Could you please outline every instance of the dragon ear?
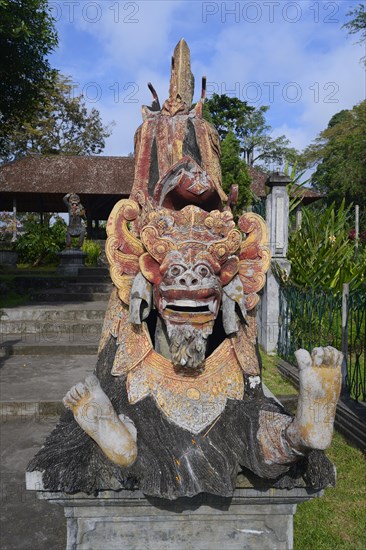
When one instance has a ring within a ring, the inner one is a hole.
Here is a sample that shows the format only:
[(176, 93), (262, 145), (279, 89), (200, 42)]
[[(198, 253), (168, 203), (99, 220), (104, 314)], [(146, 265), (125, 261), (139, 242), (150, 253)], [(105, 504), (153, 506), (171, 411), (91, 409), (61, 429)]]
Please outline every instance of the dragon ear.
[(242, 243), (239, 254), (239, 276), (242, 283), (245, 296), (245, 303), (247, 311), (253, 309), (259, 301), (259, 297), (257, 293), (264, 286), (266, 278), (265, 275), (270, 266), (271, 256), (269, 247), (268, 230), (265, 221), (258, 215), (251, 212), (247, 212), (240, 217), (238, 224), (241, 230), (248, 235)]
[(155, 260), (147, 253), (145, 253), (139, 257), (139, 266), (141, 271), (144, 276), (150, 283), (154, 284), (158, 284), (162, 281), (162, 276), (160, 270), (160, 264)]
[(129, 304), (130, 294), (133, 280), (139, 271), (139, 256), (144, 253), (144, 247), (140, 240), (130, 233), (128, 224), (136, 219), (140, 212), (139, 206), (135, 201), (128, 199), (124, 199), (117, 202), (112, 211), (109, 217), (107, 225), (107, 232), (106, 253), (110, 266), (110, 274), (113, 282), (117, 288), (119, 297), (124, 303)]
[(232, 256), (227, 260), (221, 268), (220, 273), (220, 280), (222, 285), (224, 286), (228, 284), (233, 278), (237, 273), (239, 268), (239, 260), (237, 256)]

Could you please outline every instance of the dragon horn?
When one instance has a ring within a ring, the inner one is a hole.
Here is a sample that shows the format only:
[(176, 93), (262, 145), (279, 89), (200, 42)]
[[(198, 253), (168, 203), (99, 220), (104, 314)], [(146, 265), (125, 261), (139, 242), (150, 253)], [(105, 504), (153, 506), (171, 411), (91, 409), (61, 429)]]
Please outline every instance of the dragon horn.
[(153, 97), (153, 102), (151, 108), (153, 110), (159, 111), (160, 109), (160, 104), (158, 96), (156, 91), (154, 87), (150, 81), (148, 84), (148, 87)]
[(169, 96), (170, 101), (174, 101), (179, 96), (189, 109), (192, 103), (194, 88), (194, 77), (191, 71), (190, 62), (190, 51), (188, 46), (184, 39), (181, 39), (175, 48), (174, 53), (172, 58), (171, 73)]

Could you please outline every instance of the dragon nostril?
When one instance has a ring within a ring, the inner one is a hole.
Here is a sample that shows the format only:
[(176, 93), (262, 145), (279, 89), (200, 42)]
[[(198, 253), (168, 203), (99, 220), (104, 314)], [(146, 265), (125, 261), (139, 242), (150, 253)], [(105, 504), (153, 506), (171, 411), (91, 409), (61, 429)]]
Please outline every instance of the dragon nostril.
[(198, 283), (198, 279), (194, 278), (193, 280), (192, 278), (191, 284), (193, 285), (197, 285)]
[(186, 286), (186, 279), (184, 278), (180, 278), (179, 280), (179, 284), (184, 286), (185, 284)]

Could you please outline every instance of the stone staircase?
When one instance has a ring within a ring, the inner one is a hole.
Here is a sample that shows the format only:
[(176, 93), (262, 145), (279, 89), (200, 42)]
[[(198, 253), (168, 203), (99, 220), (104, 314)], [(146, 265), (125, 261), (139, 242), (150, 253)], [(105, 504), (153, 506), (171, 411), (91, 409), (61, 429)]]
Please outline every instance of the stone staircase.
[(0, 336), (1, 352), (3, 356), (22, 355), (76, 355), (80, 354), (91, 355), (96, 354), (101, 332), (103, 320), (112, 286), (107, 269), (103, 268), (81, 268), (79, 277), (57, 281), (57, 288), (49, 288), (39, 289), (34, 292), (32, 303), (22, 306), (1, 309)]
[(107, 302), (103, 301), (97, 301), (73, 303), (60, 303), (45, 305), (30, 305), (13, 308), (6, 308), (2, 310), (0, 341), (3, 352), (5, 356), (16, 355), (73, 354), (95, 354), (98, 346)]
[[(44, 284), (39, 280), (35, 282), (32, 302), (27, 305), (8, 308), (2, 308), (0, 326), (0, 423), (2, 449), (1, 472), (2, 511), (1, 548), (7, 550), (13, 548), (39, 550), (49, 548), (60, 550), (66, 546), (66, 524), (62, 508), (52, 506), (38, 499), (26, 490), (24, 472), (30, 460), (44, 443), (48, 434), (57, 423), (59, 414), (64, 410), (62, 399), (70, 388), (93, 372), (96, 362), (96, 355), (109, 294), (112, 287), (106, 270), (84, 268), (78, 278), (59, 279), (45, 276)], [(56, 288), (52, 288), (54, 279)]]
[(109, 274), (108, 269), (104, 267), (87, 268), (80, 268), (78, 277), (65, 279), (58, 282), (58, 288), (53, 288), (39, 289), (33, 293), (33, 300), (40, 302), (75, 302), (102, 301), (107, 299), (112, 289), (112, 285)]
[(41, 418), (60, 413), (62, 409), (62, 398), (71, 386), (82, 380), (94, 370), (104, 316), (112, 287), (107, 270), (103, 268), (82, 268), (79, 278), (65, 279), (62, 288), (47, 287), (42, 291), (37, 292), (39, 298), (26, 305), (1, 309), (0, 350), (1, 416), (2, 420), (14, 417)]

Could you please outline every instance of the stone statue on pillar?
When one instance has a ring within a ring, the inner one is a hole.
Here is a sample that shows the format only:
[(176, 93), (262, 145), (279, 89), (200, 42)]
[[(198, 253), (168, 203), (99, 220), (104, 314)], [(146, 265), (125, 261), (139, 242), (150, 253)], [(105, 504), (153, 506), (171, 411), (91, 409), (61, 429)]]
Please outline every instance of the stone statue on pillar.
[(243, 214), (236, 225), (221, 182), (219, 137), (215, 129), (202, 118), (206, 84), (203, 79), (201, 99), (192, 109), (193, 83), (188, 45), (181, 39), (174, 52), (169, 97), (161, 107), (155, 89), (150, 85), (154, 100), (151, 107), (143, 107), (143, 122), (135, 134), (135, 180), (130, 198), (117, 202), (108, 220), (106, 251), (115, 288), (111, 296), (103, 328), (95, 372), (70, 390), (64, 398), (66, 409), (58, 425), (28, 467), (28, 472), (39, 472), (44, 490), (92, 494), (104, 490), (138, 489), (146, 495), (173, 500), (205, 493), (226, 497), (232, 497), (240, 471), (252, 479), (264, 479), (274, 487), (287, 488), (308, 486), (319, 489), (334, 482), (334, 469), (322, 452), (331, 442), (336, 404), (339, 395), (341, 354), (333, 348), (315, 348), (311, 354), (304, 349), (297, 352), (300, 374), (300, 394), (296, 416), (290, 416), (276, 400), (265, 395), (262, 388), (260, 356), (257, 343), (255, 310), (270, 262), (267, 225), (260, 216), (250, 212)]
[(71, 193), (67, 193), (63, 198), (63, 200), (66, 205), (68, 209), (69, 217), (69, 221), (66, 234), (66, 247), (71, 249), (72, 241), (72, 237), (78, 237), (78, 243), (77, 248), (81, 249), (84, 241), (85, 233), (85, 221), (86, 216), (84, 207), (81, 203), (80, 198), (77, 194)]

